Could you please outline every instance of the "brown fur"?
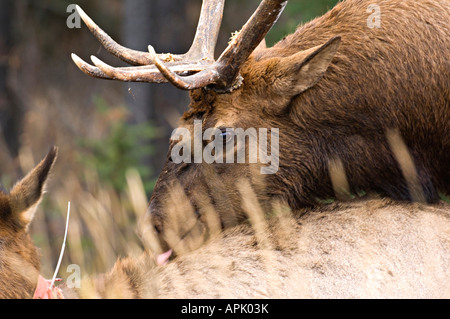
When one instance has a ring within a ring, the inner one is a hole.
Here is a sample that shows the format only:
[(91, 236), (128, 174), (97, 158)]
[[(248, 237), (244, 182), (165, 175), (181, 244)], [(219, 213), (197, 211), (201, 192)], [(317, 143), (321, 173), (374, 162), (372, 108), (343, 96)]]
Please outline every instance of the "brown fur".
[[(292, 209), (317, 205), (319, 199), (334, 197), (335, 193), (328, 168), (332, 162), (339, 161), (347, 179), (348, 193), (373, 192), (399, 200), (422, 200), (431, 203), (439, 199), (438, 192), (450, 194), (450, 90), (450, 67), (448, 57), (450, 46), (450, 30), (448, 26), (450, 7), (449, 1), (431, 0), (382, 0), (377, 2), (381, 10), (381, 28), (370, 29), (366, 24), (370, 14), (366, 11), (372, 0), (348, 0), (337, 4), (331, 11), (303, 26), (271, 48), (258, 50), (248, 60), (241, 71), (244, 80), (241, 88), (230, 93), (220, 94), (208, 89), (192, 91), (190, 109), (180, 121), (180, 126), (192, 128), (194, 119), (203, 120), (203, 129), (216, 126), (240, 128), (280, 128), (280, 168), (276, 174), (266, 176), (264, 184), (253, 173), (252, 164), (174, 164), (169, 157), (156, 185), (148, 211), (161, 238), (164, 250), (168, 248), (165, 237), (167, 194), (174, 180), (180, 183), (199, 214), (197, 194), (208, 194), (209, 199), (221, 217), (223, 226), (233, 225), (244, 217), (235, 183), (241, 176), (251, 180), (262, 203), (275, 198), (288, 203)], [(411, 157), (416, 177), (409, 178), (386, 134), (395, 131)]]
[(384, 199), (369, 199), (371, 200), (341, 204), (333, 204), (300, 216), (281, 213), (266, 222), (250, 225), (245, 224), (228, 229), (200, 249), (176, 258), (166, 266), (156, 266), (151, 256), (144, 254), (139, 258), (127, 258), (118, 261), (110, 273), (83, 281), (79, 290), (65, 289), (64, 293), (67, 298), (292, 298), (448, 298), (450, 294), (450, 257), (448, 249), (450, 242), (450, 206), (444, 203), (433, 206), (399, 203)]
[(40, 268), (40, 258), (37, 250), (32, 241), (28, 231), (28, 227), (33, 218), (34, 213), (41, 199), (45, 184), (57, 154), (57, 148), (52, 148), (44, 160), (24, 178), (12, 188), (10, 194), (0, 193), (0, 299), (9, 298), (31, 298), (37, 285)]

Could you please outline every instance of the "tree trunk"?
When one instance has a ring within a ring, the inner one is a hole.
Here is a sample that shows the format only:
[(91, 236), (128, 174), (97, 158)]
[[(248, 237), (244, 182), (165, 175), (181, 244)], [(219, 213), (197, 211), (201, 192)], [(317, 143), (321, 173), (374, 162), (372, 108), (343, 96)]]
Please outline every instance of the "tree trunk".
[[(13, 45), (13, 26), (14, 0), (1, 0), (0, 3), (0, 146), (1, 148), (4, 140), (9, 153), (13, 156), (17, 155), (19, 144), (20, 121), (22, 112), (20, 107), (15, 102), (11, 91), (8, 86), (8, 75), (10, 60), (11, 62), (10, 55)], [(4, 152), (7, 150), (1, 150)]]
[[(191, 1), (164, 0), (126, 0), (124, 13), (123, 42), (128, 47), (139, 50), (146, 51), (149, 44), (153, 46), (157, 52), (183, 53), (188, 50), (194, 35), (196, 22), (189, 18), (186, 13), (192, 3)], [(149, 121), (158, 128), (161, 133), (159, 137), (152, 142), (155, 149), (154, 155), (147, 159), (147, 165), (151, 165), (155, 177), (159, 174), (164, 164), (168, 147), (168, 140), (173, 129), (167, 117), (173, 114), (182, 114), (188, 104), (188, 92), (181, 91), (167, 84), (127, 83), (125, 87), (127, 91), (127, 103), (133, 115), (133, 123), (139, 123)]]

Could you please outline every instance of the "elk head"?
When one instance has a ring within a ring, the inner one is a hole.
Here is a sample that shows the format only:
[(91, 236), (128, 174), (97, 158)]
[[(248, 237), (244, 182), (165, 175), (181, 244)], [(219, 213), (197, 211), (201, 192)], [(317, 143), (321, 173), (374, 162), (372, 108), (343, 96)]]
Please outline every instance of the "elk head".
[(45, 159), (40, 162), (30, 173), (14, 186), (9, 195), (0, 191), (0, 299), (11, 298), (31, 298), (36, 288), (38, 281), (40, 269), (40, 257), (37, 250), (32, 241), (28, 231), (29, 226), (32, 220), (37, 207), (42, 198), (46, 182), (57, 155), (57, 149), (52, 147)]
[[(395, 199), (434, 202), (439, 199), (438, 190), (449, 193), (448, 120), (449, 110), (447, 62), (444, 58), (450, 37), (449, 29), (438, 22), (448, 19), (448, 11), (441, 1), (431, 0), (429, 8), (411, 0), (406, 7), (398, 0), (382, 2), (383, 28), (371, 28), (367, 25), (369, 0), (349, 0), (338, 3), (330, 12), (304, 25), (269, 49), (259, 45), (284, 8), (286, 1), (264, 0), (217, 60), (212, 59), (223, 8), (223, 1), (204, 1), (198, 29), (191, 49), (184, 55), (158, 54), (150, 46), (148, 53), (133, 51), (119, 46), (101, 30), (79, 9), (80, 15), (91, 30), (111, 53), (136, 66), (127, 68), (113, 68), (93, 57), (93, 67), (74, 55), (73, 59), (80, 69), (92, 76), (123, 81), (170, 82), (179, 88), (191, 91), (191, 102), (172, 137), (165, 167), (161, 173), (150, 202), (149, 214), (163, 242), (163, 249), (182, 247), (189, 237), (206, 238), (208, 229), (232, 225), (244, 219), (242, 179), (249, 181), (264, 209), (269, 207), (272, 200), (285, 202), (293, 209), (314, 205), (321, 199), (363, 192), (377, 192)], [(220, 219), (207, 217), (212, 209), (219, 214)], [(416, 12), (421, 12), (421, 19), (417, 18)]]
[[(218, 59), (214, 60), (214, 50), (223, 13), (224, 1), (204, 0), (196, 34), (190, 50), (183, 55), (157, 54), (151, 45), (148, 52), (138, 52), (121, 46), (114, 41), (102, 30), (77, 6), (78, 12), (87, 26), (108, 51), (134, 67), (116, 68), (106, 64), (95, 57), (91, 57), (94, 66), (88, 64), (72, 53), (73, 60), (84, 73), (99, 78), (126, 81), (157, 83), (169, 82), (181, 89), (190, 91), (191, 103), (188, 110), (180, 120), (179, 127), (172, 136), (167, 160), (154, 190), (149, 208), (149, 215), (160, 237), (164, 251), (171, 247), (181, 251), (188, 237), (205, 238), (212, 226), (225, 227), (238, 223), (244, 218), (240, 196), (235, 184), (242, 178), (249, 180), (264, 205), (274, 198), (287, 199), (275, 182), (265, 183), (264, 178), (271, 174), (276, 177), (279, 167), (278, 142), (286, 127), (287, 109), (292, 99), (313, 86), (323, 77), (340, 44), (340, 36), (334, 36), (317, 46), (286, 55), (271, 55), (265, 44), (264, 37), (279, 17), (287, 2), (280, 0), (264, 0), (241, 30), (231, 40), (228, 46)], [(167, 228), (171, 221), (176, 225), (176, 239), (169, 239)], [(220, 215), (219, 220), (204, 215), (212, 209)], [(210, 155), (210, 160), (205, 160), (204, 154)]]

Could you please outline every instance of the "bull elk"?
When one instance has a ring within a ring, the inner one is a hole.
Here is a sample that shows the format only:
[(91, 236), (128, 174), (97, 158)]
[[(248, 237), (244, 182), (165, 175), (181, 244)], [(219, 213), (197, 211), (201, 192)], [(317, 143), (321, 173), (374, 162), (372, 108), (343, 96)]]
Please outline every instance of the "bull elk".
[[(214, 51), (225, 2), (204, 0), (197, 30), (192, 46), (185, 55), (159, 54), (149, 45), (149, 52), (139, 52), (125, 48), (116, 43), (78, 7), (78, 12), (88, 27), (108, 51), (134, 66), (122, 68), (113, 67), (92, 56), (93, 66), (72, 55), (74, 61), (82, 71), (97, 78), (154, 83), (169, 82), (181, 89), (190, 91), (191, 101), (189, 109), (180, 119), (179, 126), (194, 136), (197, 123), (201, 123), (201, 135), (213, 127), (221, 132), (209, 140), (191, 141), (179, 136), (171, 140), (167, 160), (154, 189), (148, 211), (162, 244), (161, 252), (173, 247), (167, 237), (170, 191), (175, 186), (183, 189), (196, 215), (195, 221), (179, 214), (178, 238), (180, 243), (192, 234), (208, 236), (207, 223), (203, 207), (213, 207), (220, 217), (220, 226), (227, 228), (245, 218), (242, 200), (236, 183), (241, 177), (249, 180), (263, 206), (268, 207), (275, 200), (288, 204), (292, 210), (316, 206), (320, 200), (336, 196), (344, 198), (359, 193), (377, 193), (395, 200), (435, 203), (439, 201), (439, 193), (450, 193), (450, 90), (450, 67), (448, 57), (450, 46), (450, 2), (446, 0), (376, 0), (379, 11), (379, 26), (369, 24), (373, 0), (348, 0), (340, 2), (326, 14), (302, 26), (272, 47), (267, 48), (262, 44), (266, 34), (279, 17), (287, 2), (282, 0), (264, 0), (241, 30), (231, 40), (224, 52), (215, 60)], [(237, 148), (232, 128), (246, 131), (252, 128), (277, 129), (279, 133), (278, 167), (275, 173), (262, 176), (259, 170), (268, 163), (207, 163), (193, 160), (196, 145), (204, 150), (214, 141)], [(183, 150), (184, 161), (174, 161), (172, 150), (183, 142), (186, 146)]]

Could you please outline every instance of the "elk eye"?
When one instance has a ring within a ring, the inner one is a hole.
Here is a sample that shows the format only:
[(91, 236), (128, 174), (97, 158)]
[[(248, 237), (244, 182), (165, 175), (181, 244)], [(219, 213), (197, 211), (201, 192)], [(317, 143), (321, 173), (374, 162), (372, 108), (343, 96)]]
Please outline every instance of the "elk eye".
[(232, 131), (225, 129), (223, 129), (220, 135), (224, 143), (228, 143), (229, 142), (233, 139), (234, 135)]

